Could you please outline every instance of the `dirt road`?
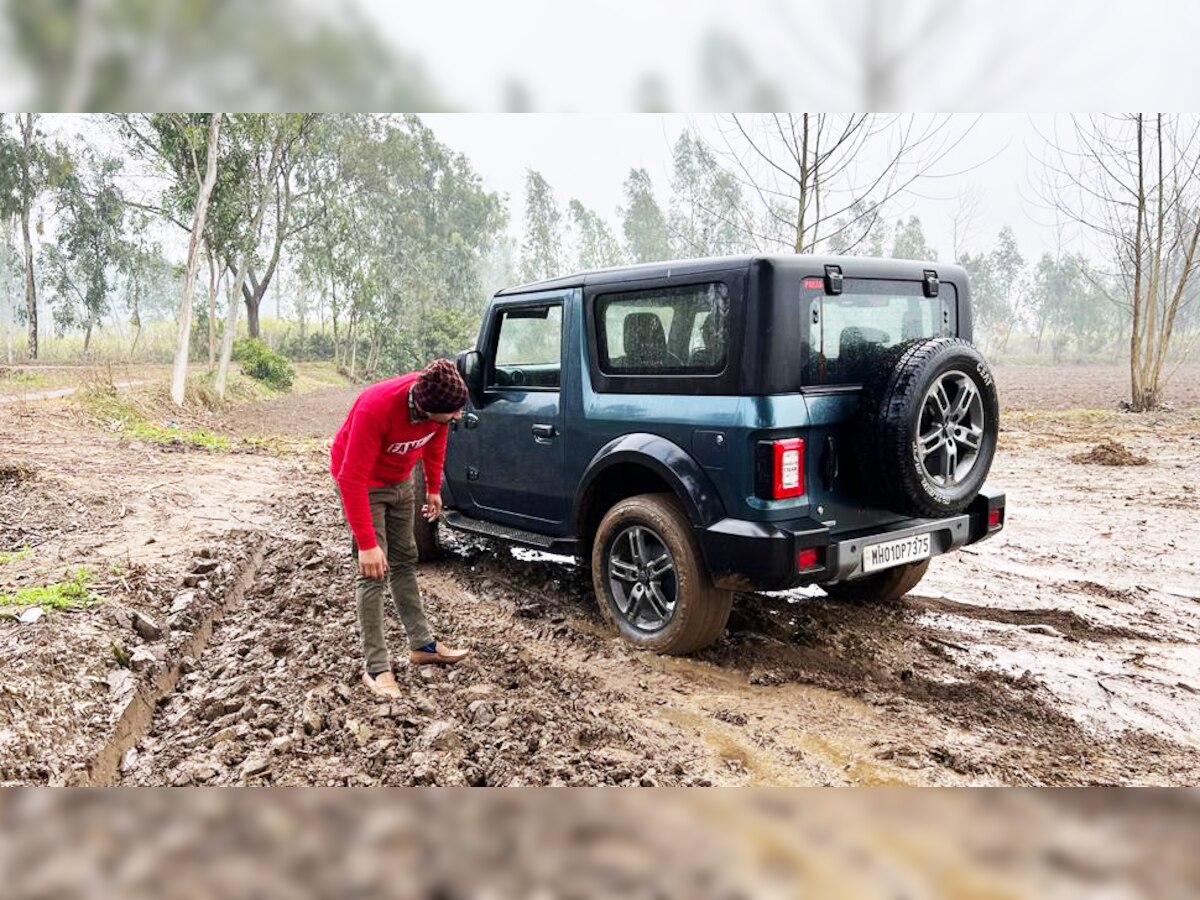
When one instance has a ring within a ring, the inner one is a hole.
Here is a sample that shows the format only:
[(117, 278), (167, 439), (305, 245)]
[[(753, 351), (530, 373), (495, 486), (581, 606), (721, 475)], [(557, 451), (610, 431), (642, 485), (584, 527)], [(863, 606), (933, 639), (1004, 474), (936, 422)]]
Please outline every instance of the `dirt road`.
[[(0, 442), (9, 458), (38, 466), (0, 484), (0, 551), (30, 544), (35, 553), (0, 569), (3, 590), (81, 561), (115, 567), (96, 576), (108, 602), (79, 612), (51, 613), (32, 626), (0, 619), (0, 781), (168, 784), (1193, 784), (1200, 780), (1198, 637), (1200, 630), (1200, 409), (1149, 416), (1050, 412), (1025, 399), (1026, 411), (1009, 409), (993, 480), (1009, 493), (1010, 525), (1000, 538), (936, 562), (915, 593), (895, 604), (855, 607), (831, 602), (816, 592), (738, 596), (729, 632), (719, 644), (692, 659), (666, 659), (629, 650), (605, 631), (584, 574), (562, 561), (486, 545), (461, 544), (421, 577), (436, 629), (472, 647), (474, 658), (456, 670), (398, 668), (406, 698), (394, 705), (375, 703), (359, 687), (348, 543), (320, 455), (215, 454), (137, 446), (86, 427), (65, 408), (17, 421), (0, 410)], [(314, 437), (335, 429), (354, 393), (338, 389), (246, 408), (228, 419), (229, 430)], [(1145, 467), (1110, 467), (1069, 461), (1109, 437), (1150, 459)], [(1028, 394), (1055, 403), (1062, 385), (1017, 374)], [(159, 626), (140, 636), (129, 619), (137, 611)], [(130, 669), (114, 660), (113, 643), (138, 656)], [(392, 623), (391, 646), (404, 647), (398, 623)]]

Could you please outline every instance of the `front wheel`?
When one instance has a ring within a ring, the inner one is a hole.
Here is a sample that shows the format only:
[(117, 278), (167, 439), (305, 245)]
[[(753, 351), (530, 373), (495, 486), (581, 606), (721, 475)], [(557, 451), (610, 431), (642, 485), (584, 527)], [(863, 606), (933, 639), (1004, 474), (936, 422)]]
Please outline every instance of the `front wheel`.
[(894, 567), (849, 581), (819, 586), (834, 600), (856, 603), (871, 602), (888, 602), (897, 600), (913, 589), (919, 582), (927, 571), (930, 560), (926, 560)]
[(732, 592), (719, 589), (712, 584), (685, 513), (673, 496), (664, 493), (630, 497), (614, 505), (602, 520), (593, 543), (591, 562), (594, 588), (603, 613), (629, 644), (663, 654), (678, 655), (693, 652), (715, 642), (725, 630), (732, 603)]

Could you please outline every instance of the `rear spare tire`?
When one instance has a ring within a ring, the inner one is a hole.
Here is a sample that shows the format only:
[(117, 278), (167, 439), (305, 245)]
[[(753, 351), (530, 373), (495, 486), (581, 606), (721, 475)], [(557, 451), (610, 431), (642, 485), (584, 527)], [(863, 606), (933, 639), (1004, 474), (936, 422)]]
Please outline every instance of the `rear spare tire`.
[(624, 499), (611, 508), (600, 523), (593, 545), (591, 561), (594, 588), (603, 614), (629, 644), (663, 654), (678, 655), (696, 651), (716, 641), (725, 630), (732, 603), (732, 592), (714, 587), (687, 518), (677, 499), (668, 494), (647, 494)]
[(992, 372), (975, 346), (959, 338), (941, 337), (903, 343), (885, 355), (864, 384), (857, 424), (856, 445), (862, 478), (873, 502), (909, 516), (935, 517), (953, 515), (965, 511), (984, 483), (994, 457), (998, 431), (999, 403)]

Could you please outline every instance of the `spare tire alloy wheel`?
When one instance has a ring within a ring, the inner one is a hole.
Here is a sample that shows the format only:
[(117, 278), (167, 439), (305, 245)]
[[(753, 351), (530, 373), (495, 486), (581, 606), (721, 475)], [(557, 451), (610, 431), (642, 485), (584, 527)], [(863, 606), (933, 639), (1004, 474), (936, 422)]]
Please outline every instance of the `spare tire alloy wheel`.
[(982, 398), (971, 377), (962, 371), (952, 370), (938, 377), (924, 397), (918, 430), (917, 453), (926, 476), (941, 488), (954, 488), (967, 480), (979, 458), (987, 422)]
[(678, 585), (674, 559), (661, 537), (645, 525), (633, 525), (621, 531), (611, 545), (608, 554), (609, 589), (614, 604), (630, 626), (640, 631), (652, 633), (661, 630), (670, 620), (676, 608)]

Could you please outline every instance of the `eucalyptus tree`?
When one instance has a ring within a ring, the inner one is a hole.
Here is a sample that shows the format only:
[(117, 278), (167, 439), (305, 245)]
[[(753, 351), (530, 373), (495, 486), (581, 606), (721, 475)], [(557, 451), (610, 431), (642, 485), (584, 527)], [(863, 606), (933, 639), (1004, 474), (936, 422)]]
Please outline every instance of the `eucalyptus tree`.
[(625, 254), (616, 236), (606, 221), (596, 212), (586, 207), (577, 199), (572, 199), (568, 205), (568, 212), (576, 258), (575, 267), (580, 270), (588, 270), (620, 265), (625, 262)]
[(114, 158), (96, 159), (93, 154), (85, 150), (60, 180), (54, 191), (58, 224), (55, 242), (48, 245), (45, 251), (48, 279), (56, 291), (52, 301), (57, 331), (61, 334), (65, 329), (76, 326), (83, 328), (85, 333), (83, 352), (88, 353), (94, 328), (110, 308), (110, 290), (117, 273), (117, 263), (122, 253), (126, 206), (116, 179), (122, 168), (120, 160)]
[(313, 224), (299, 238), (301, 277), (329, 299), (338, 362), (352, 370), (400, 369), (422, 363), (433, 345), (443, 354), (459, 348), (483, 303), (483, 272), (506, 219), (500, 197), (487, 191), (465, 157), (446, 148), (416, 116), (372, 117), (354, 115), (329, 117), (314, 134), (313, 150), (301, 170), (308, 195), (303, 207)]
[[(226, 138), (240, 178), (226, 182), (227, 190), (214, 199), (214, 205), (221, 215), (220, 225), (212, 239), (231, 273), (232, 283), (214, 386), (218, 397), (223, 399), (237, 330), (238, 312), (248, 278), (252, 270), (262, 235), (267, 211), (273, 200), (280, 202), (280, 176), (294, 133), (286, 115), (264, 114), (236, 114), (231, 116)], [(257, 337), (258, 297), (253, 304), (246, 298), (249, 313), (254, 316), (251, 337)], [(277, 246), (267, 272), (273, 274), (279, 251)]]
[(24, 263), (23, 274), (27, 331), (27, 356), (32, 360), (38, 357), (38, 328), (37, 283), (32, 221), (35, 208), (41, 196), (62, 177), (67, 162), (60, 151), (49, 148), (38, 126), (40, 116), (36, 112), (13, 115), (15, 136), (9, 136), (0, 115), (0, 218), (15, 218), (20, 224)]
[(920, 219), (912, 214), (907, 221), (899, 220), (896, 224), (891, 254), (892, 258), (925, 261), (937, 260), (936, 250), (927, 242)]
[(670, 257), (670, 245), (666, 218), (655, 196), (651, 178), (645, 168), (633, 168), (623, 184), (624, 204), (618, 209), (626, 252), (631, 260), (636, 263), (666, 260)]
[(520, 278), (525, 281), (534, 281), (563, 274), (564, 267), (562, 241), (562, 213), (557, 203), (553, 190), (542, 174), (531, 169), (526, 173), (526, 196), (523, 237), (521, 247)]
[(714, 153), (701, 141), (685, 131), (677, 140), (673, 149), (672, 191), (667, 222), (673, 256), (687, 258), (735, 254), (755, 247), (753, 226), (746, 217), (747, 212), (742, 201), (742, 186), (733, 175), (723, 169)]

